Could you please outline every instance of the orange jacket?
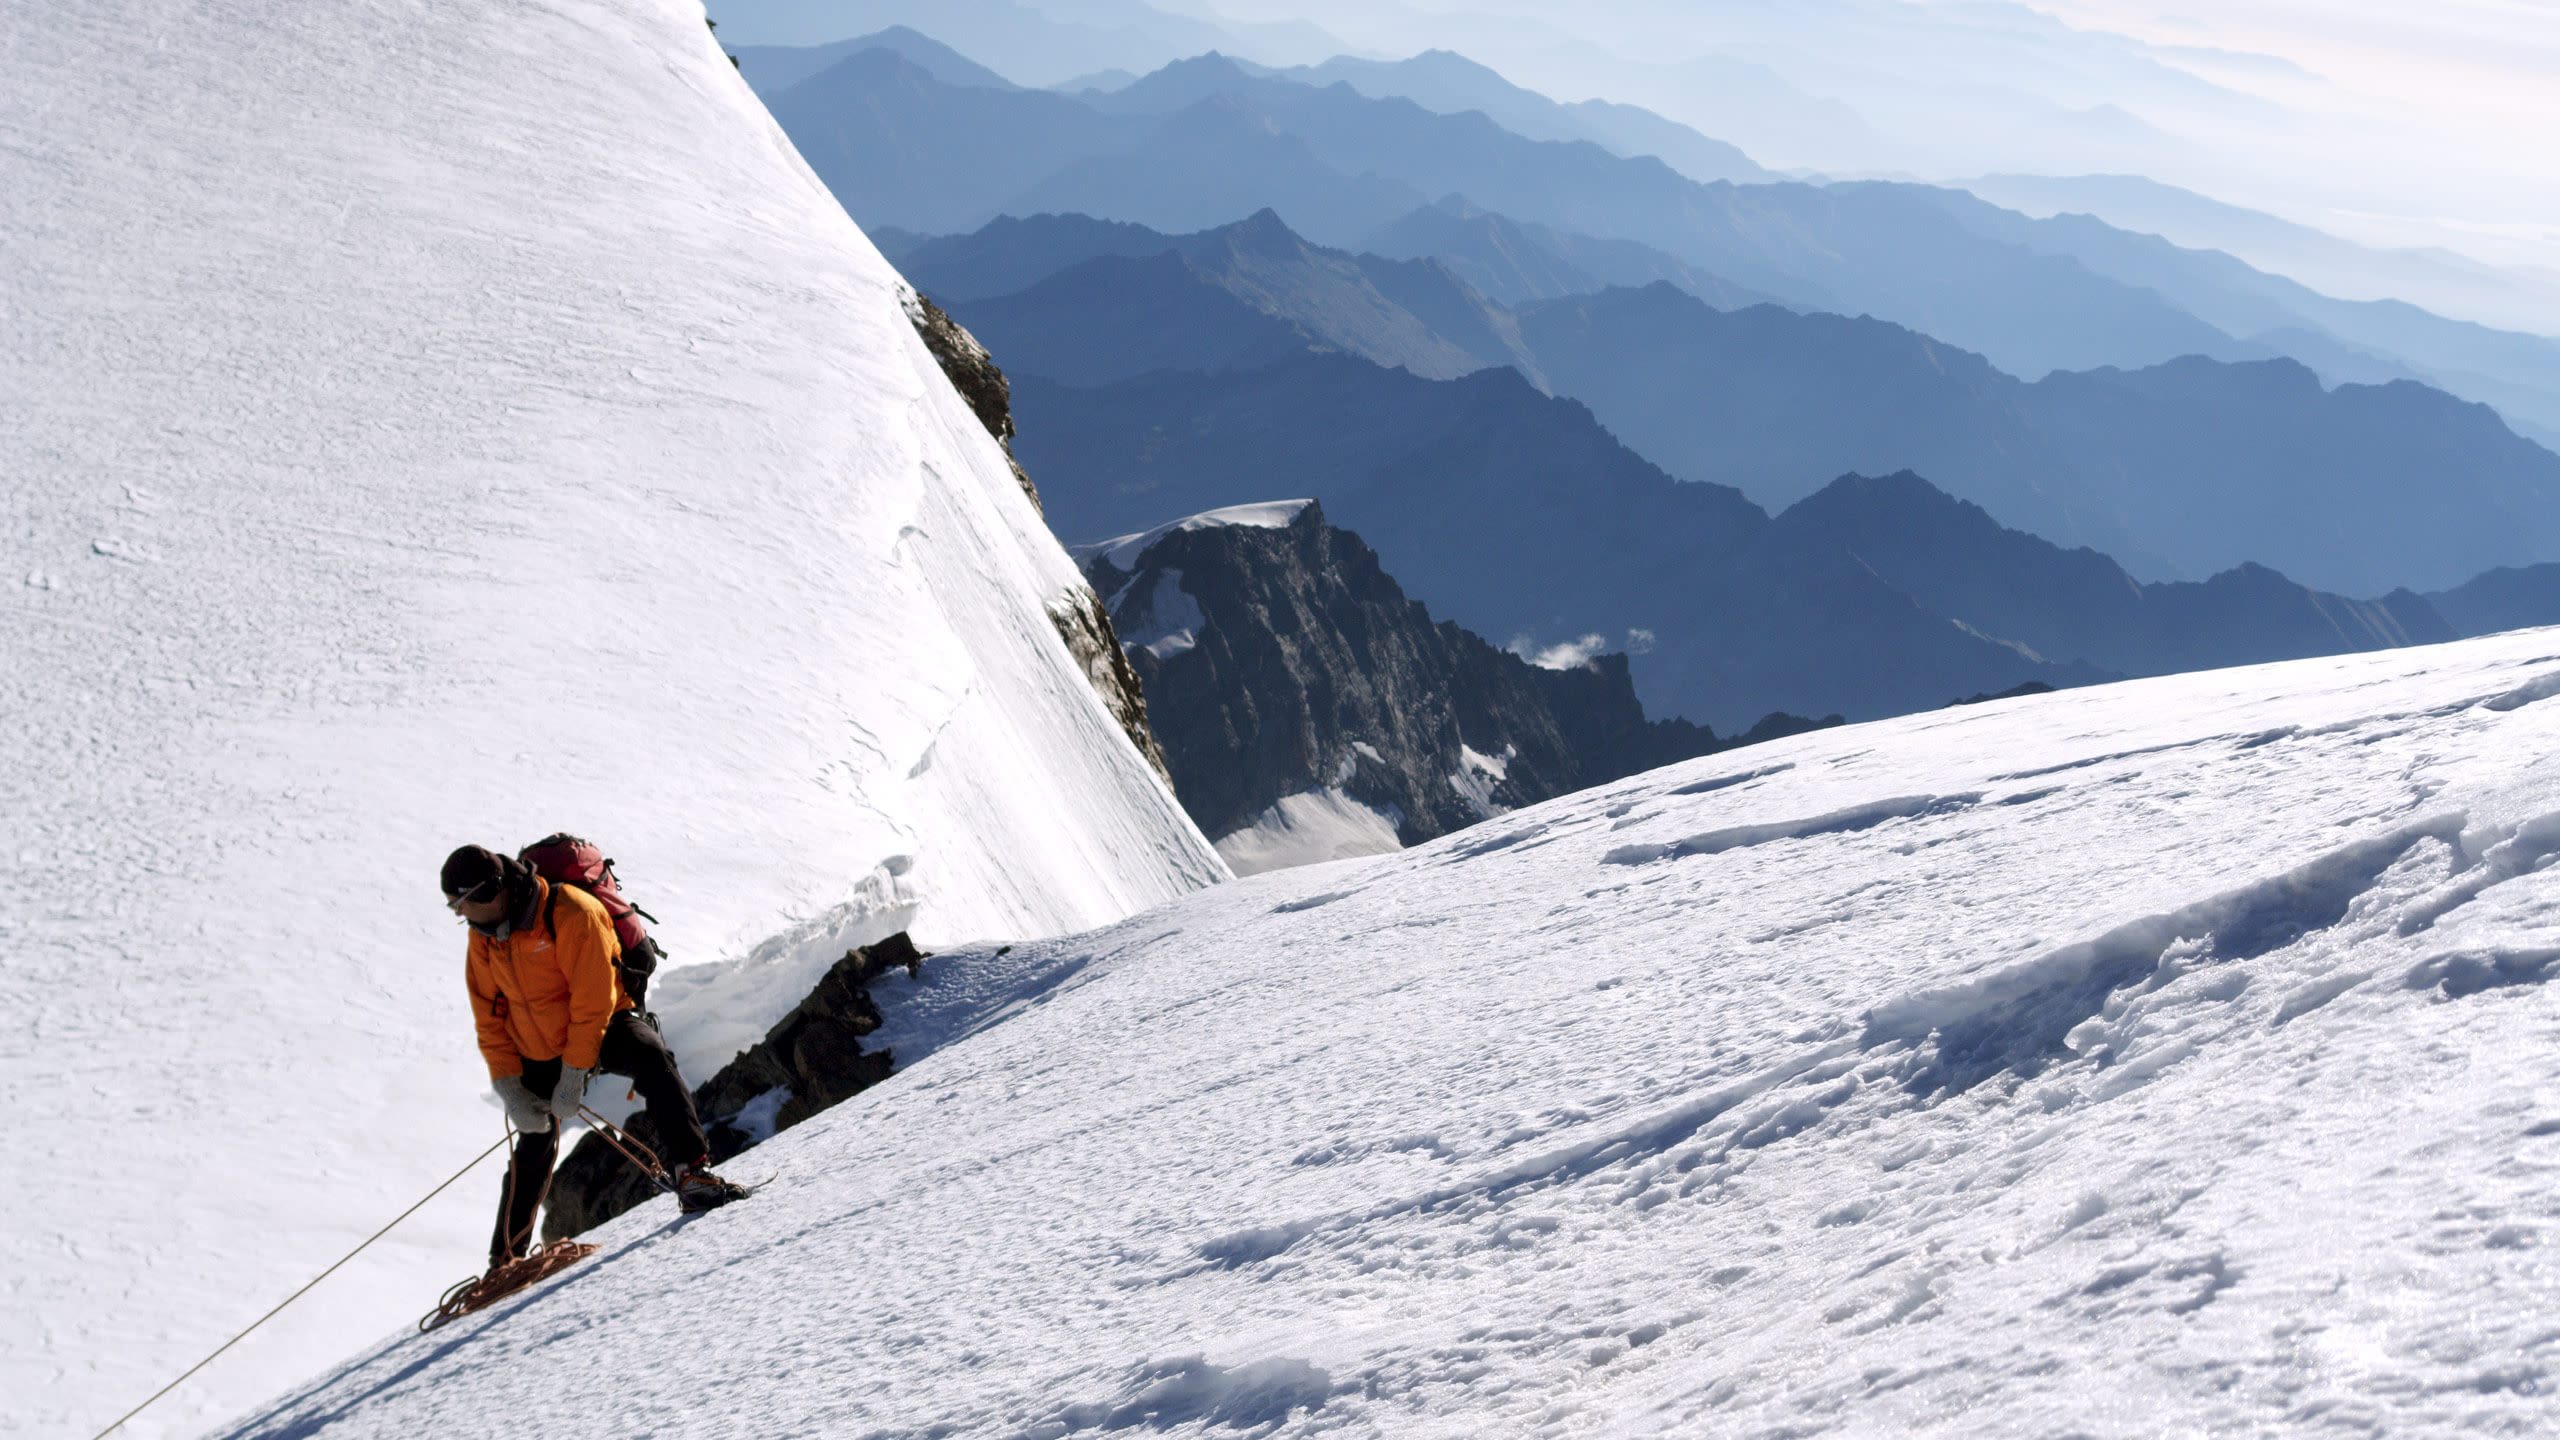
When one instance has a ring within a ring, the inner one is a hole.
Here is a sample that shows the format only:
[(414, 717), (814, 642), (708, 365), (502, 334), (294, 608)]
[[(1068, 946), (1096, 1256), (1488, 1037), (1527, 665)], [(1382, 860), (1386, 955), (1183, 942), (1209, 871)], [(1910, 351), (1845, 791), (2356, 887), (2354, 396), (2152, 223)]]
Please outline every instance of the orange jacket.
[(574, 887), (554, 887), (537, 877), (533, 920), (501, 941), (472, 930), (467, 948), (466, 977), (480, 1046), (493, 1080), (521, 1074), (525, 1061), (559, 1058), (570, 1068), (594, 1069), (605, 1030), (613, 1014), (634, 1005), (621, 986), (616, 963), (620, 946), (603, 904)]

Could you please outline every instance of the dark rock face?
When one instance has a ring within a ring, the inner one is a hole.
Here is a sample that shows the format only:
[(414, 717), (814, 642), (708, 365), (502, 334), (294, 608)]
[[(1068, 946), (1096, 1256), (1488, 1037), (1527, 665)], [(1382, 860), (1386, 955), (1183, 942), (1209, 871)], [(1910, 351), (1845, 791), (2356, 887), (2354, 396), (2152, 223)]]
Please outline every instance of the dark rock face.
[[(1332, 789), (1390, 818), (1402, 844), (1421, 843), (1498, 813), (1727, 746), (1709, 729), (1683, 721), (1647, 721), (1636, 698), (1623, 655), (1595, 655), (1565, 669), (1542, 669), (1453, 624), (1436, 622), (1404, 593), (1358, 536), (1331, 527), (1311, 501), (1277, 524), (1286, 507), (1256, 507), (1256, 523), (1187, 522), (1138, 544), (1089, 549), (1082, 558), (1098, 589), (1109, 592), (1130, 659), (1148, 689), (1178, 796), (1206, 833), (1221, 838), (1249, 826), (1285, 797)], [(1754, 734), (1765, 739), (1812, 725), (1775, 716)]]
[[(1061, 638), (1131, 742), (1159, 774), (1169, 776), (1162, 751), (1149, 727), (1146, 700), (1138, 678), (1124, 658), (1101, 600), (1088, 589), (1077, 588), (1051, 601), (1047, 610)], [(1011, 413), (1011, 386), (987, 349), (928, 297), (911, 291), (904, 298), (910, 319), (949, 380), (1004, 451), (1012, 472), (1036, 510), (1043, 508), (1037, 488), (1012, 451), (1015, 426)]]
[(1102, 600), (1089, 586), (1079, 586), (1050, 603), (1047, 611), (1060, 636), (1135, 747), (1170, 785), (1172, 778), (1165, 755), (1153, 730), (1143, 683), (1120, 644)]
[(910, 290), (904, 297), (909, 318), (951, 383), (1003, 449), (1018, 482), (1037, 510), (1043, 506), (1038, 490), (1012, 451), (1015, 427), (1011, 412), (1011, 386), (984, 346), (928, 297)]
[[(715, 1165), (879, 1082), (893, 1072), (893, 1056), (886, 1050), (863, 1050), (860, 1041), (881, 1025), (881, 1012), (869, 992), (870, 983), (895, 968), (917, 975), (925, 957), (903, 932), (870, 946), (849, 952), (767, 1036), (694, 1091), (694, 1101), (710, 1141)], [(544, 1236), (555, 1239), (578, 1234), (648, 1199), (654, 1190), (598, 1135), (583, 1137), (557, 1170), (545, 1207)], [(628, 1134), (665, 1156), (663, 1139), (645, 1112), (630, 1119)]]

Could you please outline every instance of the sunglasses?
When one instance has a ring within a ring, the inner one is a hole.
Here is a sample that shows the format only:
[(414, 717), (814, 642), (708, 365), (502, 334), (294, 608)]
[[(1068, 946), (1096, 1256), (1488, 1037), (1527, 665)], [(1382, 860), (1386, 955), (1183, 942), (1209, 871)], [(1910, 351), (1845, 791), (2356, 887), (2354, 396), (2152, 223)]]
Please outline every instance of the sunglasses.
[(466, 891), (448, 894), (448, 903), (484, 904), (498, 897), (504, 887), (503, 876), (488, 878)]

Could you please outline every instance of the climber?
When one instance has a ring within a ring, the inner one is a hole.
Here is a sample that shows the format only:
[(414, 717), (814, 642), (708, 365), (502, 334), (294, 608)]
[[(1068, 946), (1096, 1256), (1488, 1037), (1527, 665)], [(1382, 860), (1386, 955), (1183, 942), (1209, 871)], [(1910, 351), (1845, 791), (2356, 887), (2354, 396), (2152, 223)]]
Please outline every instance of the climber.
[(522, 861), (476, 846), (462, 846), (445, 860), (440, 879), (448, 907), (470, 925), (465, 973), (480, 1046), (495, 1090), (518, 1134), (491, 1244), (492, 1270), (523, 1255), (555, 1161), (561, 1124), (578, 1114), (589, 1076), (598, 1069), (631, 1077), (659, 1134), (682, 1159), (669, 1179), (687, 1214), (723, 1205), (747, 1193), (708, 1170), (709, 1143), (671, 1052), (625, 991), (615, 963), (620, 946), (604, 905), (573, 885), (549, 883)]

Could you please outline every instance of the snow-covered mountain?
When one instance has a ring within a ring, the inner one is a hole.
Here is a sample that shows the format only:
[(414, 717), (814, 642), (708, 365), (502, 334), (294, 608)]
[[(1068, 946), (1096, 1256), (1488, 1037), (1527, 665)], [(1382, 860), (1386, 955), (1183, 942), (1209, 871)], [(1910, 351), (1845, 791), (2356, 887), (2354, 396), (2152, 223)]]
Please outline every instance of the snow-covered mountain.
[[(1058, 630), (1093, 603), (988, 434), (945, 380), (901, 310), (897, 276), (842, 213), (719, 52), (692, 0), (293, 6), (70, 0), (19, 9), (0, 31), (12, 83), (0, 89), (0, 472), (11, 619), (1, 626), (0, 1113), (10, 1117), (12, 1197), (0, 1238), (0, 1428), (85, 1436), (203, 1354), (497, 1137), (434, 869), (456, 843), (516, 844), (563, 825), (602, 839), (681, 966), (655, 995), (691, 1065), (762, 1033), (846, 945), (910, 926), (927, 942), (1085, 930), (1223, 877), (1225, 869), (1109, 715)], [(199, 1426), (412, 1314), (482, 1256), (495, 1168), (478, 1173), (132, 1428), (156, 1434)]]
[(2560, 1351), (2550, 1318), (2560, 1095), (2551, 1078), (2560, 926), (2560, 631), (2143, 681), (1905, 717), (1703, 758), (1539, 806), (1407, 852), (1248, 878), (1072, 939), (951, 954), (875, 985), (903, 1072), (740, 1158), (733, 1169), (775, 1182), (752, 1202), (684, 1223), (660, 1200), (592, 1233), (607, 1249), (574, 1273), (429, 1337), (396, 1334), (244, 1422), (233, 1434), (1069, 1435), (1140, 1428), (1181, 1435), (1793, 1435), (2528, 1434), (2545, 1430)]
[(1813, 728), (1813, 721), (1773, 714), (1743, 737), (1724, 739), (1686, 720), (1648, 721), (1636, 696), (1625, 654), (1604, 654), (1598, 635), (1532, 661), (1431, 614), (1407, 595), (1358, 536), (1328, 525), (1318, 502), (1302, 499), (1217, 510), (1072, 551), (1111, 608), (1113, 622), (1144, 692), (1178, 797), (1238, 874), (1391, 850), (1466, 828), (1513, 809), (1724, 748)]

